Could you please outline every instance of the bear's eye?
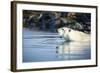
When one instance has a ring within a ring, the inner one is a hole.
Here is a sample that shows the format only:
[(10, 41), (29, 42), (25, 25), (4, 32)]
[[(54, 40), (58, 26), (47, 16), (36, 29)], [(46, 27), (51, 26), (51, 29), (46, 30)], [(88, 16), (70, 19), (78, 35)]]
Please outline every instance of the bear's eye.
[(71, 32), (71, 29), (69, 29), (69, 32)]
[(63, 27), (62, 30), (64, 30)]

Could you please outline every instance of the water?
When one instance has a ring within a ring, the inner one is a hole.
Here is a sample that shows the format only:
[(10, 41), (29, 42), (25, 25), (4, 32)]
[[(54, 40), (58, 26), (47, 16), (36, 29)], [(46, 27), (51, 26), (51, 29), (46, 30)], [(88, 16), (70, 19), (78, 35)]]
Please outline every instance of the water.
[(31, 30), (24, 28), (23, 31), (23, 62), (35, 62), (50, 61), (55, 61), (70, 60), (80, 60), (91, 59), (91, 53), (90, 42), (65, 42), (64, 39), (60, 38), (59, 37), (57, 34), (58, 33), (45, 32), (41, 31), (37, 31)]

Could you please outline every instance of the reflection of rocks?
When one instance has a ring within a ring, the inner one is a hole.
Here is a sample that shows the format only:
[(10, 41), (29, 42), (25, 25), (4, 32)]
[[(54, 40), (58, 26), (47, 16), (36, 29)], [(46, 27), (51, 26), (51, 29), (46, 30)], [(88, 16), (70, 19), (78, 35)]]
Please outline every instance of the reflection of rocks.
[(90, 47), (90, 42), (62, 42), (61, 44), (57, 46), (56, 51), (56, 52), (59, 56), (58, 57), (67, 59), (65, 58), (76, 58), (76, 59), (80, 57), (83, 58), (86, 56), (90, 56), (88, 54), (90, 53), (87, 53), (91, 51), (89, 51)]

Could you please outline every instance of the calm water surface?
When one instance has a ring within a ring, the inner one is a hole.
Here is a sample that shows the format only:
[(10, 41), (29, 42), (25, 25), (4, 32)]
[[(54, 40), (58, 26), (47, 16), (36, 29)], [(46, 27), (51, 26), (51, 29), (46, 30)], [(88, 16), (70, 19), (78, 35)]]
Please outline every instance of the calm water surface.
[(49, 61), (55, 61), (70, 60), (81, 60), (90, 59), (91, 57), (91, 55), (90, 42), (65, 42), (62, 38), (58, 38), (60, 37), (56, 34), (58, 33), (45, 32), (41, 31), (37, 31), (31, 30), (24, 28), (23, 31), (23, 62), (34, 62)]

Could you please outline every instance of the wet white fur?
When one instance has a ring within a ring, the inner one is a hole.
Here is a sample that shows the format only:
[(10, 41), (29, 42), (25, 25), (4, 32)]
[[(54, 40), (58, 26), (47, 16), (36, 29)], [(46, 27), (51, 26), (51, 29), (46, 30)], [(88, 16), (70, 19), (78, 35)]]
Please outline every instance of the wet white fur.
[(87, 34), (83, 32), (71, 29), (66, 27), (61, 27), (63, 28), (60, 28), (57, 30), (59, 35), (67, 41), (71, 40), (72, 41), (90, 41), (91, 37), (90, 39), (90, 34)]

